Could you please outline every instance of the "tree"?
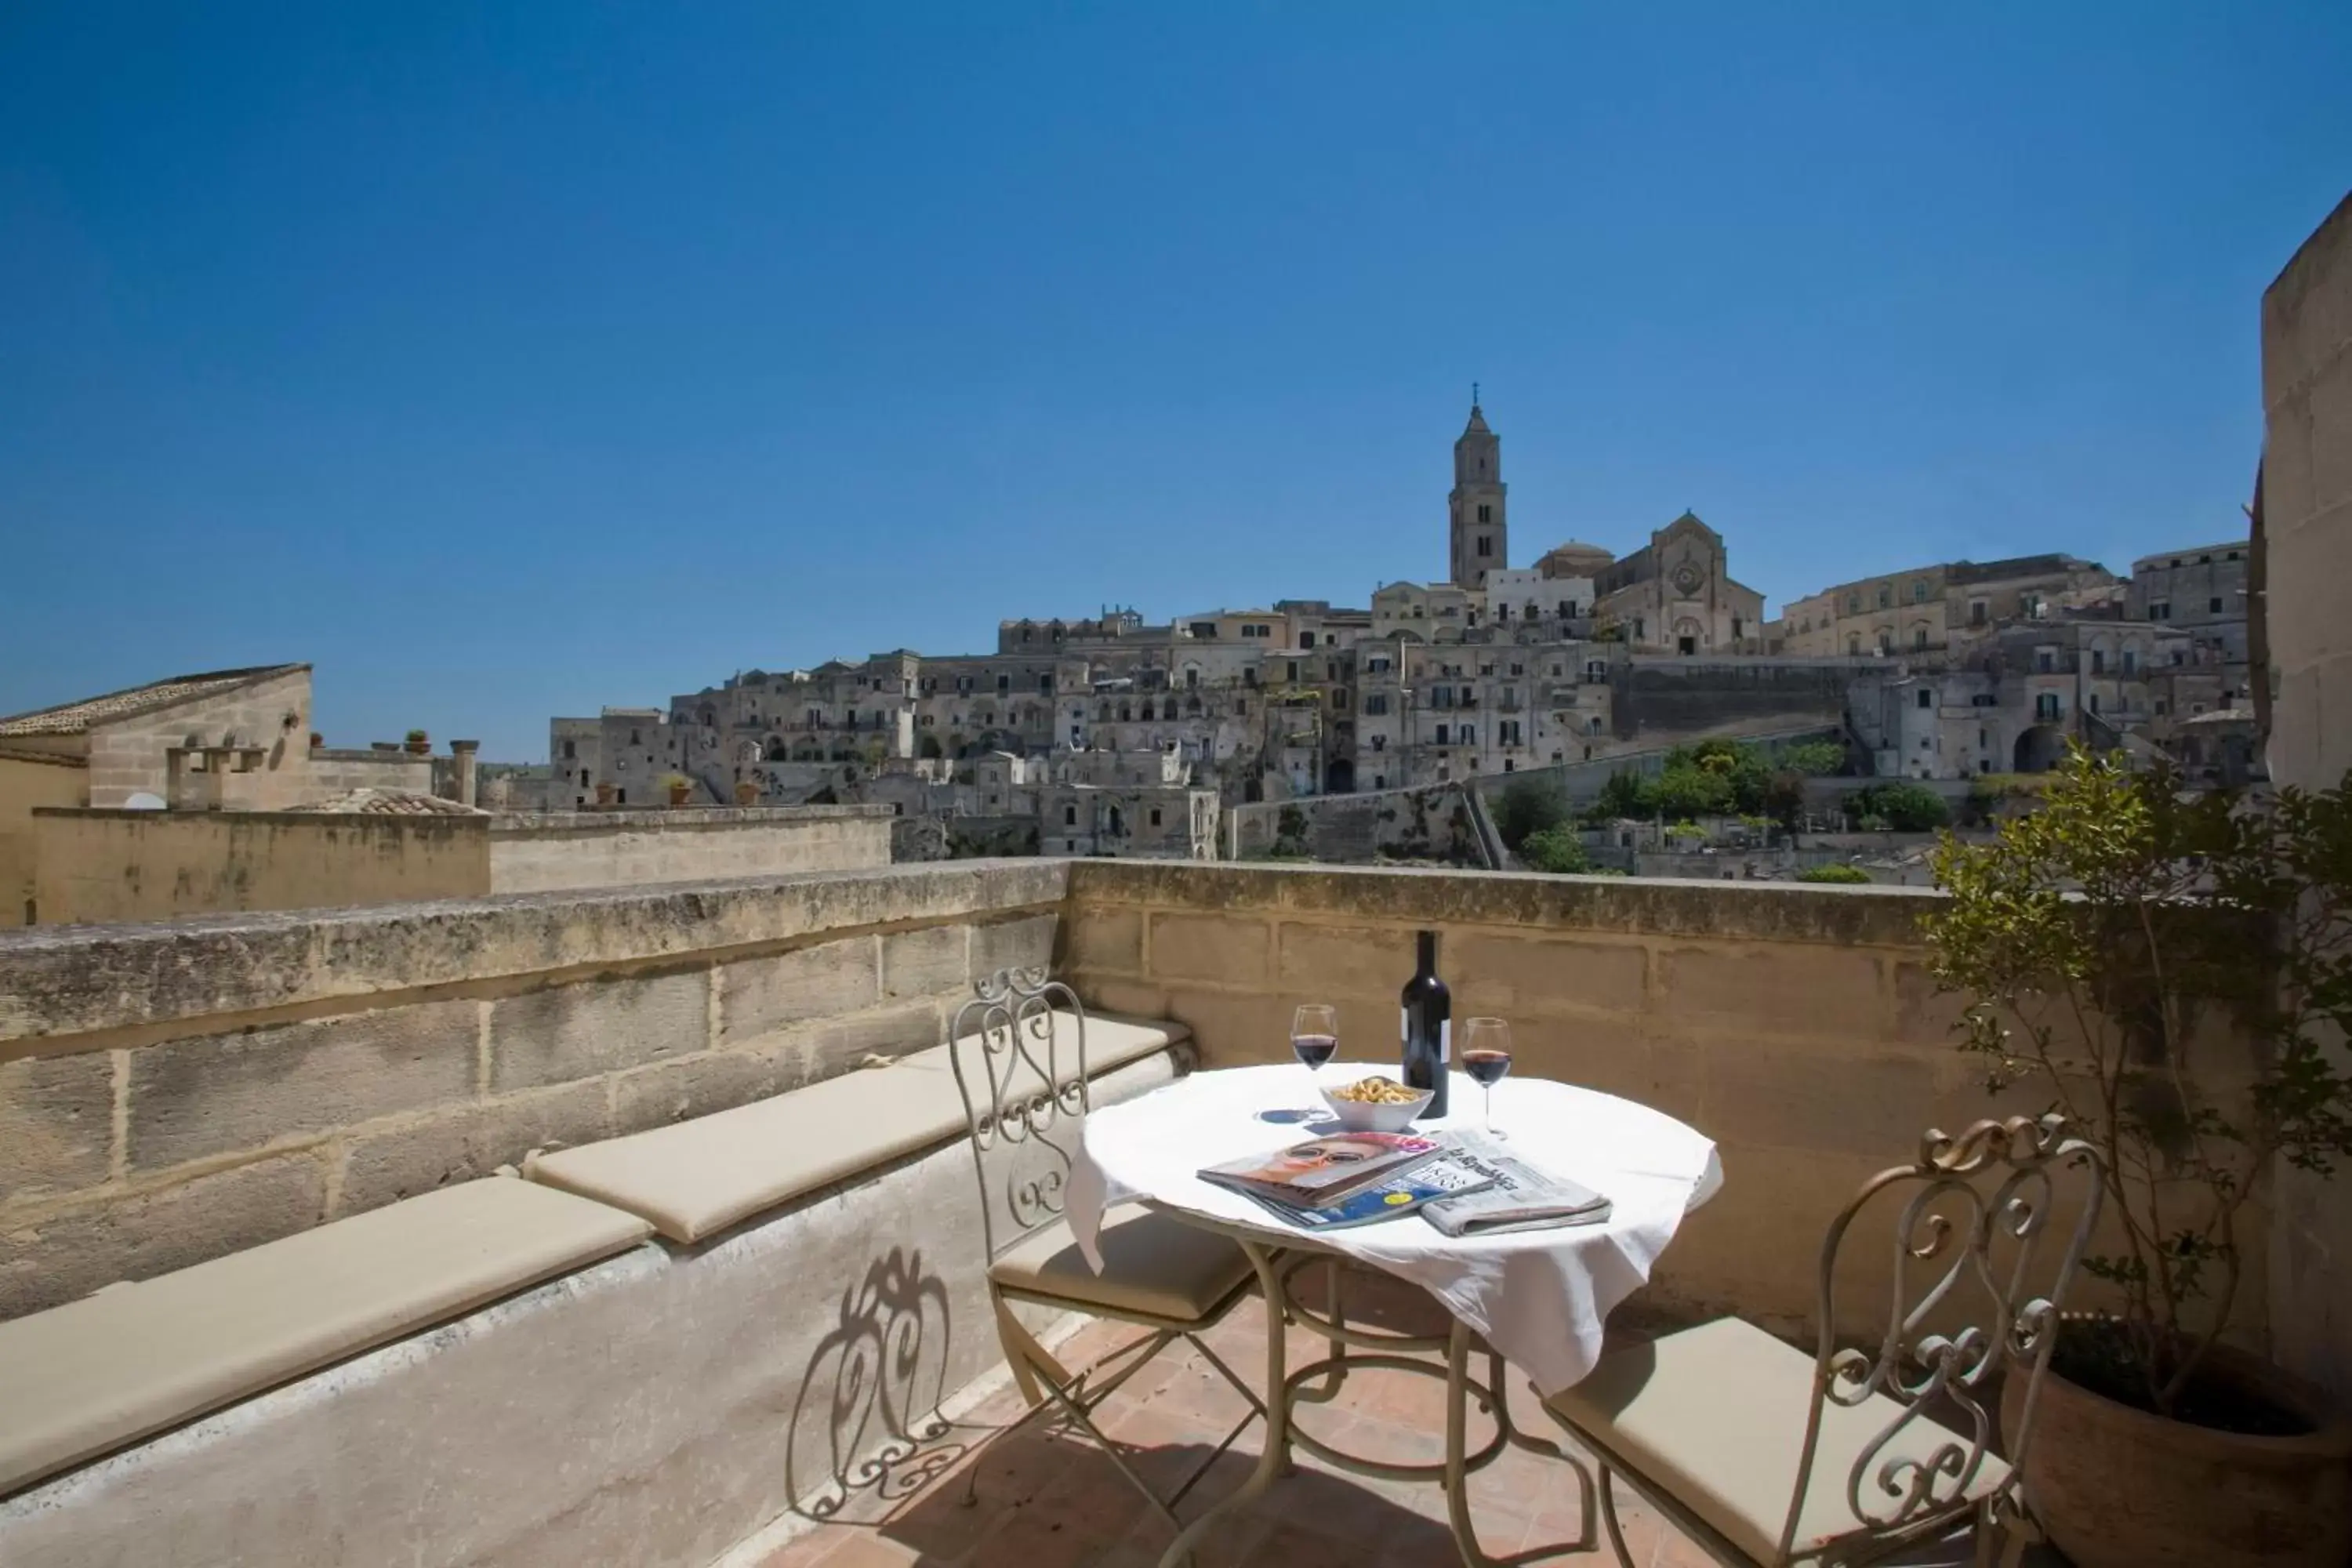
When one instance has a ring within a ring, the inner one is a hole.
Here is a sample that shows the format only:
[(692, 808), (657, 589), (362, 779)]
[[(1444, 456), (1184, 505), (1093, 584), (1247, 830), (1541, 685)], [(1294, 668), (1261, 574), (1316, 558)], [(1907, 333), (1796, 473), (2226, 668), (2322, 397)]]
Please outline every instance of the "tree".
[(1529, 836), (1553, 828), (1568, 819), (1570, 814), (1564, 790), (1558, 783), (1531, 776), (1516, 779), (1502, 793), (1495, 805), (1495, 826), (1506, 846), (1517, 851)]
[(1578, 874), (1591, 871), (1590, 858), (1576, 826), (1564, 822), (1538, 830), (1528, 836), (1517, 847), (1520, 857), (1532, 869), (1557, 874)]
[(1840, 742), (1827, 741), (1792, 743), (1780, 748), (1777, 759), (1780, 767), (1807, 776), (1827, 776), (1838, 773), (1845, 763), (1845, 749)]
[[(2329, 1056), (2352, 1018), (2352, 778), (2323, 794), (2284, 788), (2264, 810), (2233, 791), (2185, 794), (2168, 765), (2142, 773), (2072, 744), (2037, 813), (2003, 821), (1992, 844), (1967, 845), (1946, 834), (1934, 866), (1948, 900), (1924, 921), (1939, 988), (1966, 995), (1963, 1047), (1984, 1059), (1990, 1087), (2030, 1079), (2046, 1086), (2053, 1107), (2100, 1155), (2107, 1219), (2121, 1226), (2121, 1250), (2084, 1261), (2122, 1293), (2121, 1313), (2067, 1331), (2057, 1343), (2069, 1379), (2158, 1415), (2192, 1416), (2182, 1400), (2227, 1321), (2246, 1268), (2263, 1267), (2259, 1239), (2240, 1237), (2241, 1210), (2277, 1161), (2325, 1175), (2352, 1150), (2352, 1084)], [(2218, 1013), (2253, 1045), (2251, 1082), (2198, 1071), (2200, 1057), (2229, 1036), (2202, 1023)]]
[(1772, 774), (1766, 786), (1760, 813), (1788, 832), (1795, 833), (1801, 820), (1806, 800), (1804, 775), (1795, 771), (1781, 771)]
[(1941, 795), (1915, 781), (1892, 781), (1866, 787), (1853, 795), (1847, 808), (1858, 817), (1879, 817), (1895, 832), (1928, 832), (1948, 826), (1951, 812)]
[(1630, 771), (1620, 771), (1613, 773), (1601, 790), (1590, 815), (1597, 822), (1617, 817), (1646, 817), (1654, 815), (1656, 808), (1655, 786), (1637, 773)]
[(1733, 812), (1736, 803), (1733, 783), (1727, 772), (1712, 770), (1704, 765), (1668, 768), (1658, 779), (1654, 799), (1655, 811), (1676, 820)]

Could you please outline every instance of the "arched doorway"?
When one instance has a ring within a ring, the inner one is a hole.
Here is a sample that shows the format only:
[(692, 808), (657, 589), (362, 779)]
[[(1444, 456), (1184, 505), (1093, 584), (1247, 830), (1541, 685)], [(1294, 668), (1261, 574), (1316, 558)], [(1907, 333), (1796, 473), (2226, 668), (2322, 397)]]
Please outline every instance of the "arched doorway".
[(2064, 738), (2055, 727), (2044, 724), (2031, 727), (2018, 736), (2013, 751), (2013, 771), (2021, 773), (2039, 773), (2050, 771), (2058, 765), (2064, 754)]
[(1355, 787), (1354, 765), (1351, 760), (1342, 757), (1330, 759), (1327, 765), (1325, 783), (1326, 794), (1352, 794)]

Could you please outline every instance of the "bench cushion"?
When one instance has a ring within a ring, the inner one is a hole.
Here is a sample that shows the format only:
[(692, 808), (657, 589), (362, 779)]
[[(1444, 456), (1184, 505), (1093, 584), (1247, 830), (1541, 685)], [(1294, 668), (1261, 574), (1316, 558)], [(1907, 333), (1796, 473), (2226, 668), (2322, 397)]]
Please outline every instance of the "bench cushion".
[(1028, 1236), (1008, 1249), (991, 1268), (991, 1278), (1009, 1289), (1031, 1292), (1078, 1306), (1099, 1306), (1184, 1321), (1202, 1321), (1255, 1274), (1248, 1258), (1230, 1238), (1149, 1210), (1130, 1207), (1107, 1215), (1098, 1237), (1105, 1268), (1098, 1274), (1086, 1260), (1066, 1224), (1056, 1222)]
[[(1727, 1318), (1604, 1354), (1588, 1377), (1546, 1402), (1551, 1410), (1612, 1454), (1636, 1477), (1678, 1500), (1732, 1544), (1758, 1562), (1774, 1561), (1791, 1502), (1812, 1395), (1814, 1359), (1741, 1320)], [(1903, 1415), (1903, 1407), (1881, 1394), (1856, 1406), (1826, 1405), (1820, 1439), (1795, 1536), (1794, 1552), (1803, 1556), (1864, 1527), (1846, 1501), (1849, 1474), (1864, 1447)], [(1871, 1468), (1901, 1458), (1923, 1460), (1945, 1444), (1967, 1440), (1923, 1418), (1894, 1438)], [(1972, 1499), (1990, 1495), (2008, 1481), (2008, 1466), (1988, 1453), (1967, 1491)], [(1895, 1503), (1871, 1486), (1865, 1500), (1890, 1514)]]
[(639, 1217), (511, 1178), (489, 1177), (439, 1190), (244, 1251), (0, 1324), (0, 1495), (385, 1342), (457, 1316), (643, 1241), (650, 1229)]
[[(766, 1209), (963, 1132), (968, 1123), (947, 1045), (899, 1058), (887, 1067), (855, 1070), (762, 1100), (645, 1132), (531, 1157), (523, 1167), (528, 1178), (642, 1215), (664, 1237), (680, 1243), (698, 1242)], [(1181, 1024), (1091, 1013), (1087, 1016), (1087, 1061), (1090, 1078), (1190, 1037)], [(1057, 1031), (1066, 1052), (1076, 1020), (1057, 1012)]]

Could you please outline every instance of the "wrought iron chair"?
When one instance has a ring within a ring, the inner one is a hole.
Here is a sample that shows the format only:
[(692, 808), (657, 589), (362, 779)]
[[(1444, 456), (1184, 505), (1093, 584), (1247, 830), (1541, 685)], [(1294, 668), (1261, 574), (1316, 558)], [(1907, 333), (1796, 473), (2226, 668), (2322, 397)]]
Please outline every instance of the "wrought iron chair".
[[(992, 1310), (1011, 1372), (1031, 1408), (999, 1436), (1008, 1436), (1042, 1412), (1056, 1410), (1092, 1436), (1118, 1468), (1165, 1517), (1249, 1424), (1265, 1415), (1263, 1401), (1198, 1335), (1222, 1320), (1253, 1288), (1255, 1273), (1246, 1256), (1229, 1240), (1138, 1207), (1106, 1216), (1098, 1238), (1104, 1267), (1098, 1274), (1083, 1258), (1062, 1213), (1072, 1150), (1089, 1108), (1085, 1010), (1070, 988), (1038, 969), (1013, 968), (982, 979), (950, 1026), (950, 1057), (965, 1105), (981, 1196)], [(1185, 1341), (1242, 1394), (1251, 1409), (1167, 1496), (1156, 1494), (1096, 1425), (1092, 1412), (1127, 1380), (1178, 1340)], [(1039, 1342), (1013, 1310), (1016, 1302), (1115, 1320), (1149, 1331), (1073, 1373)]]
[[(2103, 1191), (2097, 1152), (2053, 1116), (1979, 1121), (1957, 1137), (1929, 1131), (1916, 1163), (1880, 1173), (1841, 1211), (1828, 1230), (1820, 1257), (1818, 1351), (1811, 1358), (1733, 1317), (1605, 1353), (1589, 1377), (1546, 1405), (1598, 1461), (1601, 1520), (1621, 1563), (1631, 1563), (1615, 1510), (1612, 1479), (1621, 1478), (1718, 1562), (1742, 1568), (1804, 1563), (1845, 1568), (1974, 1531), (1974, 1560), (1988, 1564), (2000, 1537), (2012, 1564), (2028, 1539), (2015, 1487), (2064, 1298), (2098, 1213)], [(1882, 1194), (1900, 1199), (1889, 1316), (1875, 1350), (1839, 1349), (1835, 1340), (1838, 1249), (1858, 1214)], [(2081, 1205), (2047, 1296), (2028, 1294), (2029, 1271), (2068, 1176), (2080, 1177)], [(1995, 1452), (1999, 1373), (2028, 1379), (2005, 1459)], [(1930, 1318), (1980, 1322), (1948, 1333), (1929, 1330)]]

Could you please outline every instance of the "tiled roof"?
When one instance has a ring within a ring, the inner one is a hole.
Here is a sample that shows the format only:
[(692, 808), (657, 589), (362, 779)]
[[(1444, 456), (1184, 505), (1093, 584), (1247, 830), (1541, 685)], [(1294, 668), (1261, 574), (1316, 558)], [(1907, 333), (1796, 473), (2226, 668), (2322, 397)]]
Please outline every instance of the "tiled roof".
[(283, 664), (177, 676), (142, 686), (47, 709), (0, 718), (0, 737), (83, 733), (94, 725), (171, 706), (189, 700), (219, 694), (269, 677), (307, 668), (303, 664)]
[(340, 795), (293, 807), (299, 813), (336, 815), (439, 816), (483, 816), (488, 814), (449, 799), (404, 791), (361, 787)]

